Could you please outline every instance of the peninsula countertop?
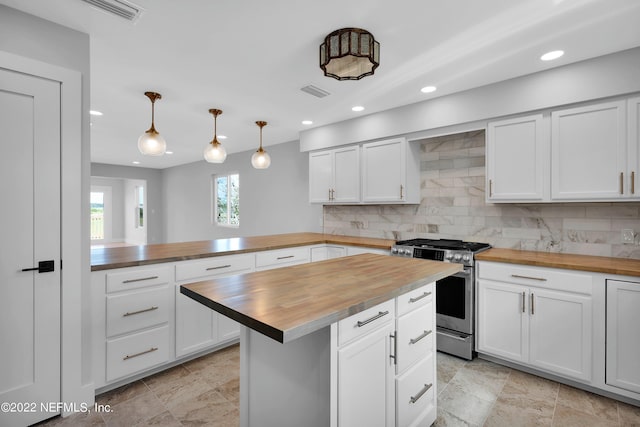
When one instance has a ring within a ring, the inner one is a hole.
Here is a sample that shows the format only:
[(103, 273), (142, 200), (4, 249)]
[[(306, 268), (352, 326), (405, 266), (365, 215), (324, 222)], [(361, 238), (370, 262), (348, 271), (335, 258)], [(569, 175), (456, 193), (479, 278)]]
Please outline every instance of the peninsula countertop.
[(282, 343), (291, 341), (415, 289), (460, 271), (463, 267), (458, 264), (372, 254), (362, 254), (312, 263), (181, 285), (181, 293), (246, 326)]
[(540, 252), (497, 248), (493, 248), (475, 255), (476, 261), (488, 261), (536, 266), (614, 274), (640, 277), (640, 260), (632, 259), (597, 256), (573, 254)]
[(105, 248), (92, 248), (91, 253), (91, 270), (95, 271), (152, 264), (228, 255), (318, 244), (334, 244), (365, 247), (377, 249), (389, 250), (395, 242), (392, 240), (373, 238), (346, 236), (318, 233), (291, 233), (274, 235), (232, 238), (201, 241)]

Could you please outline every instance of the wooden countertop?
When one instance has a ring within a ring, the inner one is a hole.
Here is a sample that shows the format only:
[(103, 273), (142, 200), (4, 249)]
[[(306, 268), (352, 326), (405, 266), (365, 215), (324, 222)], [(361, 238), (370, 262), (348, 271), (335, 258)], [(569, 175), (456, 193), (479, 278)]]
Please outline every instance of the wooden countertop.
[(335, 235), (319, 233), (291, 233), (274, 235), (223, 239), (189, 242), (106, 248), (95, 248), (91, 250), (91, 270), (95, 271), (151, 264), (186, 260), (252, 252), (318, 244), (335, 244), (365, 247), (387, 250), (395, 243), (393, 240)]
[(607, 257), (573, 254), (526, 251), (511, 249), (493, 248), (475, 255), (476, 260), (508, 263), (557, 268), (623, 275), (634, 276), (640, 277), (640, 260), (620, 258)]
[(182, 285), (180, 292), (238, 322), (283, 343), (308, 334), (345, 318), (424, 285), (455, 273), (463, 269), (461, 265), (418, 259), (372, 254), (363, 254), (317, 262)]

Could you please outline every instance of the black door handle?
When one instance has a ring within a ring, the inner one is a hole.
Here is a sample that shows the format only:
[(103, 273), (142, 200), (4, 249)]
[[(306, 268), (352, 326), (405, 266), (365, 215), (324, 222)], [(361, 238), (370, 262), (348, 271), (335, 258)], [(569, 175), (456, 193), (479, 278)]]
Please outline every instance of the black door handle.
[(21, 271), (23, 272), (32, 271), (38, 271), (38, 273), (54, 272), (53, 271), (55, 270), (54, 264), (54, 260), (48, 260), (46, 261), (41, 261), (38, 263), (38, 267), (22, 269)]

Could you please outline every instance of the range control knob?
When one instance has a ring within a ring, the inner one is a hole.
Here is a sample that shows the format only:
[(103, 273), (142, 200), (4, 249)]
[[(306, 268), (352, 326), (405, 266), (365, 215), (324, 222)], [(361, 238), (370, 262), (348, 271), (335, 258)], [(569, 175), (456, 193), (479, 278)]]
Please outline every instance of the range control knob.
[(391, 250), (392, 254), (397, 254), (398, 252), (398, 248), (394, 247)]
[(461, 260), (462, 256), (459, 254), (455, 254), (454, 257), (454, 261), (458, 262)]
[(446, 252), (445, 255), (445, 259), (450, 260), (453, 258), (453, 254), (450, 252)]
[(468, 254), (464, 254), (462, 258), (464, 262), (469, 262), (471, 258)]

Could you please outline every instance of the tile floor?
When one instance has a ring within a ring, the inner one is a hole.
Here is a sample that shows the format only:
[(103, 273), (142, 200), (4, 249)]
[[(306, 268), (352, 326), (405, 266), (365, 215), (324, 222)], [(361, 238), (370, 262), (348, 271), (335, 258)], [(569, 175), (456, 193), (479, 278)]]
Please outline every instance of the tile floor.
[[(434, 426), (567, 426), (640, 426), (640, 408), (622, 403), (479, 359), (469, 362), (438, 352), (438, 418)], [(111, 406), (113, 412), (80, 414), (64, 418), (57, 417), (39, 425), (43, 426), (199, 426), (214, 426), (218, 427), (237, 426), (239, 418), (239, 351), (235, 345), (98, 396), (97, 403)]]

